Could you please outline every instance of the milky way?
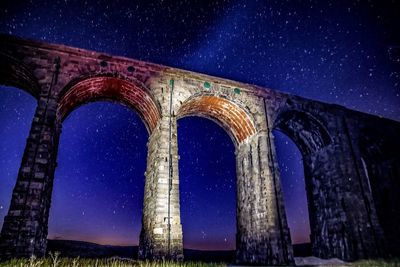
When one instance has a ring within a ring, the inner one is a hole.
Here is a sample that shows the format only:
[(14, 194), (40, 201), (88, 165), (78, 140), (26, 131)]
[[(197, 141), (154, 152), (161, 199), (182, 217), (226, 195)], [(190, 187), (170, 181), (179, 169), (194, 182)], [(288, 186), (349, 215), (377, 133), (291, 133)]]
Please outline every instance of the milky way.
[[(400, 120), (400, 6), (394, 1), (213, 1), (209, 4), (205, 1), (91, 1), (65, 0), (11, 1), (5, 0), (0, 2), (0, 32), (119, 55), (199, 72), (267, 87), (393, 119)], [(143, 123), (135, 113), (117, 104), (98, 102), (80, 107), (65, 120), (61, 137), (49, 225), (49, 238), (84, 240), (105, 244), (137, 244), (140, 230), (148, 135)], [(205, 249), (232, 249), (235, 245), (235, 166), (234, 145), (222, 128), (207, 119), (188, 117), (178, 121), (181, 191), (181, 209), (185, 247)], [(6, 214), (36, 104), (34, 99), (23, 91), (8, 87), (0, 87), (0, 220)], [(280, 132), (275, 133), (287, 214), (294, 243), (308, 242), (309, 228), (301, 155), (291, 140)]]

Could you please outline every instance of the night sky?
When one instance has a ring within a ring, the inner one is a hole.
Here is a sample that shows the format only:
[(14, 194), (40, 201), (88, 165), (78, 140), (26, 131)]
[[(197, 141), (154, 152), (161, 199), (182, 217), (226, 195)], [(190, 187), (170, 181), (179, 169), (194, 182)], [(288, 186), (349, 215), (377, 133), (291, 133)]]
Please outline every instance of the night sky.
[[(263, 86), (393, 119), (400, 120), (400, 7), (399, 1), (269, 1), (153, 1), (116, 1), (38, 0), (32, 1), (2, 0), (0, 4), (0, 32), (27, 38), (63, 44), (162, 64)], [(95, 102), (83, 106), (73, 112), (64, 122), (60, 143), (49, 223), (49, 238), (82, 240), (105, 244), (127, 245), (138, 244), (141, 221), (148, 134), (143, 123), (136, 113), (118, 104), (101, 102)], [(234, 145), (225, 131), (211, 120), (194, 117), (179, 119), (178, 136), (180, 167), (181, 211), (185, 247), (201, 249), (233, 249), (235, 245), (235, 204), (236, 189)], [(0, 226), (7, 211), (36, 104), (35, 99), (20, 89), (1, 86), (0, 92)], [(309, 226), (301, 155), (295, 144), (284, 134), (274, 130), (287, 214), (293, 242), (300, 243), (309, 241)]]

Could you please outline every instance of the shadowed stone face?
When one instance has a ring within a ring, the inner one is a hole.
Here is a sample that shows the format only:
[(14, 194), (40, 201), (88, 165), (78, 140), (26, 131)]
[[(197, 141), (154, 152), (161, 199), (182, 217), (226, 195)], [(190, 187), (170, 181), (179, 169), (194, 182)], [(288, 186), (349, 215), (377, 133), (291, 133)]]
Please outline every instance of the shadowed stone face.
[(38, 99), (40, 93), (40, 89), (35, 77), (30, 71), (27, 66), (24, 65), (20, 62), (16, 60), (12, 57), (4, 55), (5, 54), (0, 54), (0, 75), (3, 85), (14, 86), (23, 89), (34, 97)]
[(324, 147), (330, 144), (332, 141), (327, 130), (323, 127), (321, 123), (310, 115), (304, 112), (294, 111), (287, 111), (281, 113), (275, 123), (275, 127), (280, 130), (284, 132), (294, 140), (299, 147), (304, 156), (320, 150)]

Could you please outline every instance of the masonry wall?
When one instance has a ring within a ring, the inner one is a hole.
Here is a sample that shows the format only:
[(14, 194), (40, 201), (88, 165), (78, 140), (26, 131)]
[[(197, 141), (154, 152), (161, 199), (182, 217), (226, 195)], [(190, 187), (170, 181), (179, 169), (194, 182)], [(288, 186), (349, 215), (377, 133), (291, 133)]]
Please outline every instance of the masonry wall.
[[(385, 255), (385, 242), (382, 228), (376, 211), (371, 193), (367, 187), (367, 182), (360, 170), (360, 158), (355, 152), (355, 145), (346, 117), (353, 114), (337, 106), (329, 106), (316, 102), (306, 101), (293, 97), (286, 99), (285, 104), (276, 110), (277, 127), (287, 133), (298, 145), (303, 156), (306, 186), (309, 208), (312, 249), (314, 255), (323, 258), (329, 258), (336, 257), (347, 260), (355, 260), (361, 258), (373, 258)], [(278, 117), (283, 113), (283, 121)]]

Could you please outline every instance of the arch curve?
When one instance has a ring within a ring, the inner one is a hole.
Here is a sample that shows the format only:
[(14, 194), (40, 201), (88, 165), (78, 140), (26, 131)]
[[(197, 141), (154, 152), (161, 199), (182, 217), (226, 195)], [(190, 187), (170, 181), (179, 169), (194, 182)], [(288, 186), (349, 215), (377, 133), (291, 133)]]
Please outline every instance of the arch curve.
[(273, 128), (281, 131), (290, 137), (298, 146), (303, 155), (308, 155), (318, 151), (324, 147), (332, 143), (332, 139), (329, 133), (320, 121), (316, 118), (310, 114), (302, 111), (294, 110), (287, 110), (280, 113), (275, 120)]
[(180, 107), (177, 114), (178, 118), (189, 116), (198, 116), (207, 118), (212, 120), (225, 129), (232, 139), (235, 144), (239, 144), (246, 139), (256, 133), (256, 128), (252, 118), (244, 109), (234, 102), (220, 96), (204, 95), (196, 95), (186, 100)]
[(70, 113), (78, 107), (87, 103), (102, 100), (106, 100), (123, 104), (136, 111), (144, 122), (149, 133), (155, 128), (160, 118), (160, 112), (154, 100), (144, 87), (122, 78), (108, 75), (104, 75), (100, 76), (93, 76), (73, 81), (62, 90), (59, 96), (58, 115), (60, 120), (64, 120)]
[(0, 84), (17, 87), (25, 91), (31, 95), (38, 100), (40, 93), (40, 87), (36, 77), (35, 76), (26, 65), (14, 58), (6, 54), (0, 53)]

